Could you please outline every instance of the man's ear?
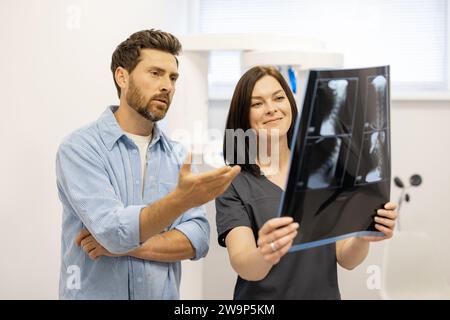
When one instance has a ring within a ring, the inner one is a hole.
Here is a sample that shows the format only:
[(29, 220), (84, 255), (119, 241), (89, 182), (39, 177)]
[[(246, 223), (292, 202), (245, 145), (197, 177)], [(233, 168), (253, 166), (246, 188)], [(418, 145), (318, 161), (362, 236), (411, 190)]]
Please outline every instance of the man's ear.
[(129, 77), (129, 73), (128, 72), (125, 68), (121, 67), (117, 67), (114, 74), (115, 79), (118, 86), (123, 90), (127, 85)]

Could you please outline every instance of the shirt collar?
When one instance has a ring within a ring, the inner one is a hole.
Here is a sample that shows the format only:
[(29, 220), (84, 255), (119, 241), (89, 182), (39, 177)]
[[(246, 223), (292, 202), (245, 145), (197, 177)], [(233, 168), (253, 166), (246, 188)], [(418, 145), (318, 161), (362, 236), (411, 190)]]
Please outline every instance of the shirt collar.
[[(111, 151), (114, 145), (125, 133), (121, 128), (118, 123), (113, 113), (118, 109), (118, 106), (108, 106), (100, 117), (98, 121), (98, 125), (101, 137), (106, 147)], [(166, 149), (166, 151), (172, 151), (172, 148), (167, 137), (162, 131), (156, 122), (154, 125), (152, 139), (150, 145), (151, 146), (159, 142), (161, 142), (162, 147)]]

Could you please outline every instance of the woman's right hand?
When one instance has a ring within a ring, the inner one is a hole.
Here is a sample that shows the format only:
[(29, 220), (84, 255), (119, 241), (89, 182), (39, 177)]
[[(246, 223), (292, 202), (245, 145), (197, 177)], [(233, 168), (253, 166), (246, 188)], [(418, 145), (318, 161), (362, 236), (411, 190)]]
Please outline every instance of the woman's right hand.
[(264, 259), (264, 260), (273, 265), (277, 264), (280, 260), (288, 251), (292, 245), (294, 239), (297, 234), (297, 230), (300, 224), (293, 222), (293, 217), (280, 217), (268, 220), (261, 228), (258, 233), (258, 248)]

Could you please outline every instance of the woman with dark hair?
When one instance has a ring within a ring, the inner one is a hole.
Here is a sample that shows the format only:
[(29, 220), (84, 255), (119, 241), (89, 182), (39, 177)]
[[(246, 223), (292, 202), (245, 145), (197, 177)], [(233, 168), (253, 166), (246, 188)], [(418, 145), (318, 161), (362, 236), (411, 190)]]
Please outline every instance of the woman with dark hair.
[(361, 263), (367, 255), (370, 242), (383, 240), (392, 237), (396, 218), (395, 204), (390, 202), (385, 205), (385, 209), (380, 209), (375, 219), (377, 229), (385, 234), (385, 237), (372, 237), (350, 238), (330, 244), (285, 255), (291, 247), (299, 226), (289, 217), (276, 217), (282, 193), (286, 183), (289, 168), (290, 146), (297, 110), (294, 97), (282, 75), (275, 68), (258, 66), (249, 70), (241, 77), (234, 91), (227, 120), (224, 144), (224, 158), (229, 165), (241, 165), (241, 171), (224, 194), (216, 199), (216, 220), (220, 246), (227, 246), (231, 265), (238, 275), (234, 293), (234, 299), (340, 299), (337, 277), (337, 263), (347, 269), (352, 269)]

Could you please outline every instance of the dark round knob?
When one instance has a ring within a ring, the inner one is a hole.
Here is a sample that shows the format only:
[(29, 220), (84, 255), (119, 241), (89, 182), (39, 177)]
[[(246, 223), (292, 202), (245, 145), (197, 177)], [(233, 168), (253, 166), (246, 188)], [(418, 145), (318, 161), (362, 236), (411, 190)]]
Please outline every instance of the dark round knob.
[(419, 174), (415, 174), (410, 177), (410, 184), (413, 186), (419, 186), (422, 182), (422, 178)]

